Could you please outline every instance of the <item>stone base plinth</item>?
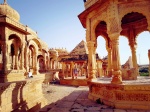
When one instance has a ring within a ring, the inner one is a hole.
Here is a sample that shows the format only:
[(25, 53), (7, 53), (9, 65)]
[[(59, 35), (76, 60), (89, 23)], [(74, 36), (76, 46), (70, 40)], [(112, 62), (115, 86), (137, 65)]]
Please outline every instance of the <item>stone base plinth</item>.
[[(21, 81), (10, 82), (4, 83), (0, 83), (0, 112), (12, 112), (10, 111), (19, 112), (35, 112), (46, 105), (47, 105), (47, 98), (46, 100), (43, 94), (42, 87), (43, 82), (50, 82), (48, 81), (47, 80), (47, 76), (43, 74), (35, 76), (33, 78), (29, 78)], [(50, 79), (49, 76), (48, 78)]]
[(98, 100), (102, 103), (113, 107), (115, 108), (126, 109), (139, 109), (150, 110), (150, 83), (149, 81), (150, 79), (144, 79), (148, 81), (144, 83), (141, 78), (141, 81), (138, 82), (138, 80), (136, 81), (123, 81), (123, 84), (115, 85), (117, 84), (113, 84), (106, 82), (108, 83), (102, 82), (90, 82), (89, 85), (89, 99), (96, 100), (94, 101)]
[(87, 86), (87, 80), (85, 79), (61, 79), (60, 82), (61, 85), (65, 85), (74, 86)]

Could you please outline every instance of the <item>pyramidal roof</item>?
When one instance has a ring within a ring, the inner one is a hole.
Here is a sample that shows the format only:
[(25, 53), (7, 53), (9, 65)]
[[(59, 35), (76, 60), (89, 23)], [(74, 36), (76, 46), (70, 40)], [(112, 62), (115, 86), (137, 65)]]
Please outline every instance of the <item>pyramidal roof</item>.
[(70, 55), (81, 55), (88, 54), (88, 51), (86, 42), (83, 40), (70, 52)]

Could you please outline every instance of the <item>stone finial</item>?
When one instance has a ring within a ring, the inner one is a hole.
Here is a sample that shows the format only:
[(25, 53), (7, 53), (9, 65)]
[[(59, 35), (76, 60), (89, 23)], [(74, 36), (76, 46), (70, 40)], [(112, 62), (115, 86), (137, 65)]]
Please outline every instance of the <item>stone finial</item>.
[(7, 0), (4, 0), (4, 4), (7, 4)]

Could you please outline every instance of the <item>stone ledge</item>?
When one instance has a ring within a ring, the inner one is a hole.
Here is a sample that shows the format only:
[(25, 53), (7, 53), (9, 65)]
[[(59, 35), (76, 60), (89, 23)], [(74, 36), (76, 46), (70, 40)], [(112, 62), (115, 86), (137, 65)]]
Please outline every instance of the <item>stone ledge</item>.
[[(122, 84), (124, 85), (105, 84), (101, 83), (91, 82), (89, 85), (89, 99), (95, 100), (99, 99), (105, 104), (116, 108), (127, 109), (139, 109), (150, 110), (150, 85), (146, 84), (140, 85), (133, 85), (133, 84), (131, 85), (127, 84), (129, 85)], [(126, 104), (125, 106), (123, 105)]]

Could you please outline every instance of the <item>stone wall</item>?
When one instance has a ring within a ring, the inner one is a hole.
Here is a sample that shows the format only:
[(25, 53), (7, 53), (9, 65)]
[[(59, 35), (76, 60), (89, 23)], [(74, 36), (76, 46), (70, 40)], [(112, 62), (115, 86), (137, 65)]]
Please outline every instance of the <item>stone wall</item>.
[(0, 111), (2, 112), (19, 111), (24, 112), (22, 111), (34, 112), (39, 109), (43, 107), (47, 104), (47, 100), (44, 97), (42, 91), (42, 84), (44, 80), (45, 82), (45, 83), (50, 81), (51, 77), (50, 78), (50, 73), (49, 75), (42, 74), (38, 76), (35, 76), (32, 78), (21, 81), (13, 82), (4, 83), (0, 83)]

